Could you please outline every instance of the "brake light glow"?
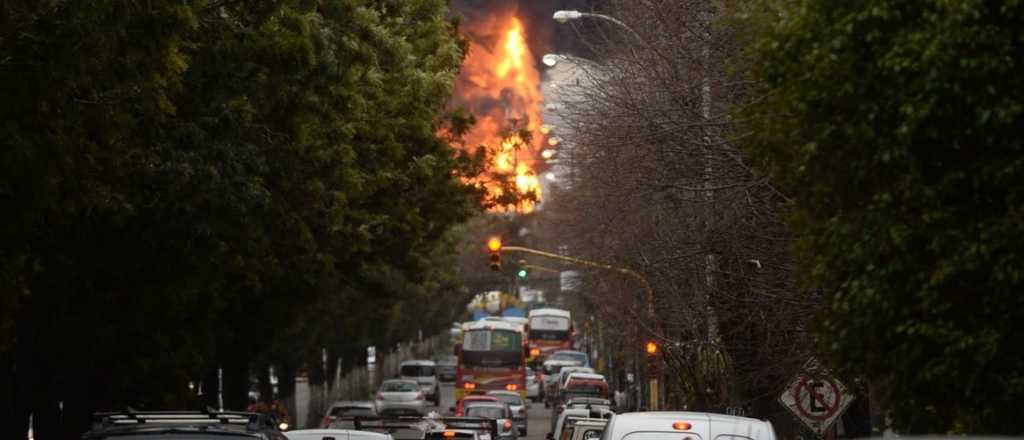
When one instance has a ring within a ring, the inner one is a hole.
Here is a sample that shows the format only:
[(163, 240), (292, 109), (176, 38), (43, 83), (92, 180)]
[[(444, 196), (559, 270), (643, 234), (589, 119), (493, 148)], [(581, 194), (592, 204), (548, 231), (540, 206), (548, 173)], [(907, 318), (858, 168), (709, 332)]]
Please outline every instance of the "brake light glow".
[(476, 388), (476, 384), (471, 382), (467, 382), (465, 383), (464, 384), (464, 389), (471, 390)]
[(505, 387), (506, 390), (511, 391), (515, 391), (518, 389), (518, 385), (516, 384), (507, 384)]
[(443, 433), (443, 437), (450, 438), (455, 437), (456, 433), (452, 431), (444, 431)]
[(538, 348), (534, 348), (530, 350), (530, 355), (531, 357), (535, 357), (540, 355), (540, 349)]
[(508, 420), (506, 420), (503, 425), (506, 430), (508, 430), (512, 428), (512, 422)]
[(691, 429), (692, 427), (693, 426), (689, 423), (685, 422), (674, 422), (672, 425), (673, 429), (678, 430), (686, 431)]
[(421, 392), (420, 392), (416, 395), (415, 400), (424, 400), (424, 394)]

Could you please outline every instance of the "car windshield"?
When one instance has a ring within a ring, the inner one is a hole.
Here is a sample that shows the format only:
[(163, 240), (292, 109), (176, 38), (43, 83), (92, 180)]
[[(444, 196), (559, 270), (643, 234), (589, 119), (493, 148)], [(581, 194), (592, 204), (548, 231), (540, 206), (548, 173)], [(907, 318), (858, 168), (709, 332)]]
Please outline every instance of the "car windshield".
[(406, 382), (385, 382), (381, 387), (381, 391), (386, 392), (407, 392), (418, 391), (419, 388), (418, 385), (412, 382)]
[(576, 352), (558, 352), (551, 355), (550, 360), (562, 360), (573, 361), (577, 362), (581, 365), (586, 365), (588, 360), (586, 353)]
[(406, 365), (401, 367), (401, 375), (411, 377), (423, 377), (432, 376), (435, 374), (433, 366), (427, 365)]
[(466, 416), (471, 417), (478, 417), (490, 419), (499, 419), (505, 417), (504, 409), (505, 408), (491, 405), (475, 405), (466, 409)]

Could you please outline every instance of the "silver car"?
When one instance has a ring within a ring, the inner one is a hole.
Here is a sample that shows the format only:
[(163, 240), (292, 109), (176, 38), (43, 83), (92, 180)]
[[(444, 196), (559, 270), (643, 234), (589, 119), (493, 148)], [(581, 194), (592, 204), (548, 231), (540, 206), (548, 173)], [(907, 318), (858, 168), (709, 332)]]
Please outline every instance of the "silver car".
[(497, 425), (497, 440), (518, 440), (518, 432), (512, 419), (512, 415), (508, 405), (499, 402), (489, 403), (481, 402), (465, 408), (465, 417), (476, 417), (495, 420)]
[(496, 397), (502, 402), (508, 405), (512, 415), (513, 422), (518, 429), (518, 433), (521, 437), (527, 435), (528, 429), (528, 417), (527, 410), (530, 406), (517, 392), (509, 391), (488, 391), (487, 395)]
[(425, 396), (417, 382), (413, 380), (391, 379), (383, 382), (376, 396), (375, 403), (377, 413), (381, 415), (425, 415)]

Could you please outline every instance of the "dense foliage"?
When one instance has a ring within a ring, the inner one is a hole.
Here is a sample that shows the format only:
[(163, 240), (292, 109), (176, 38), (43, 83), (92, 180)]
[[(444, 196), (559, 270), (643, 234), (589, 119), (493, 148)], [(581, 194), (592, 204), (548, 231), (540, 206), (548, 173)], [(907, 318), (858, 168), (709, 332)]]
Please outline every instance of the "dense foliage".
[(826, 290), (830, 306), (817, 332), (822, 349), (842, 372), (868, 378), (896, 429), (903, 432), (958, 432), (1020, 434), (1024, 429), (1018, 404), (1024, 395), (1024, 357), (1019, 346), (1024, 337), (1024, 295), (1024, 137), (1024, 78), (1019, 73), (1024, 54), (1024, 5), (1017, 1), (966, 1), (904, 0), (840, 1), (794, 0), (768, 3), (769, 18), (760, 14), (749, 26), (755, 31), (751, 56), (753, 75), (765, 85), (765, 97), (749, 109), (751, 135), (747, 139), (747, 151), (757, 158), (757, 164), (794, 198), (792, 225), (808, 285)]
[[(473, 161), (455, 156), (447, 140), (438, 138), (442, 111), (464, 51), (444, 0), (113, 1), (13, 0), (0, 3), (0, 219), (0, 377), (2, 438), (20, 438), (30, 411), (36, 415), (39, 439), (77, 435), (88, 423), (88, 412), (131, 405), (138, 408), (179, 407), (212, 403), (216, 367), (224, 366), (228, 407), (243, 406), (251, 372), (272, 363), (287, 376), (325, 348), (350, 360), (371, 340), (387, 344), (446, 325), (465, 299), (457, 295), (451, 228), (472, 214), (480, 193), (456, 177), (473, 169)], [(206, 395), (198, 398), (186, 385), (205, 381)]]

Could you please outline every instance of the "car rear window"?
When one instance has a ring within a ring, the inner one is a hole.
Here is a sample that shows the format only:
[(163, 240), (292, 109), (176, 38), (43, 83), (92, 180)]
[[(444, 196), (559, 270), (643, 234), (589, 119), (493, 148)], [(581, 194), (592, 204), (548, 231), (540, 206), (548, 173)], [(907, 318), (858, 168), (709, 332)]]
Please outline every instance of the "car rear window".
[(409, 382), (386, 382), (382, 385), (381, 390), (385, 392), (407, 392), (418, 391), (419, 389), (417, 385), (413, 383)]
[(425, 365), (407, 365), (401, 367), (401, 375), (411, 377), (420, 377), (433, 376), (435, 373), (433, 366)]
[(467, 417), (480, 417), (490, 419), (498, 419), (505, 417), (504, 407), (488, 406), (476, 405), (468, 407), (465, 411)]
[(523, 404), (521, 399), (518, 395), (504, 394), (490, 394), (495, 397), (500, 401), (507, 404), (514, 406), (522, 406)]

